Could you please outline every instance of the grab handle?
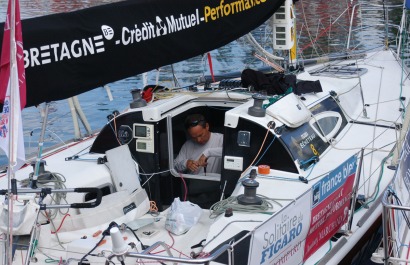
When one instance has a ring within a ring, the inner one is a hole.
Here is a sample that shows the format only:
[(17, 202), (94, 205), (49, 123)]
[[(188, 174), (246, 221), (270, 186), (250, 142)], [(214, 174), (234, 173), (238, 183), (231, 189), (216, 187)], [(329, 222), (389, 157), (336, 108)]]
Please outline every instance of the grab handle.
[[(35, 189), (25, 188), (19, 188), (15, 194), (26, 194), (33, 193), (40, 194), (41, 199), (39, 204), (40, 206), (40, 210), (50, 209), (63, 208), (92, 208), (96, 207), (101, 204), (102, 198), (102, 191), (98, 188), (85, 188), (63, 189), (39, 188)], [(86, 193), (95, 194), (95, 201), (83, 203), (78, 203), (54, 205), (47, 205), (41, 203), (43, 198), (50, 194), (55, 193), (67, 193), (69, 192), (82, 193)], [(5, 195), (10, 192), (6, 189), (0, 189), (0, 195)]]
[(102, 198), (102, 193), (101, 189), (97, 188), (76, 188), (75, 187), (74, 192), (81, 193), (92, 193), (96, 194), (96, 200), (92, 202), (86, 203), (74, 203), (70, 205), (70, 208), (94, 208), (101, 204)]

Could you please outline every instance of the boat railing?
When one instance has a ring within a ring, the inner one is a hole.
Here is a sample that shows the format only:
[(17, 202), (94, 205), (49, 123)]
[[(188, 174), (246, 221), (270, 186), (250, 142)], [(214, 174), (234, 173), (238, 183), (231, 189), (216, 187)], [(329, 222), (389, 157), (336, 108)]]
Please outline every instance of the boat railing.
[[(395, 223), (394, 225), (395, 219), (399, 218), (400, 212), (396, 212), (401, 210), (404, 216), (409, 216), (410, 210), (410, 206), (405, 206), (389, 202), (389, 198), (392, 194), (392, 190), (388, 190), (384, 192), (382, 199), (382, 217), (383, 239), (383, 248), (379, 248), (384, 252), (382, 254), (381, 251), (376, 252), (376, 257), (373, 253), (373, 257), (381, 263), (382, 262), (386, 265), (399, 262), (404, 262), (407, 264), (410, 260), (410, 259), (406, 259), (400, 258), (400, 251), (393, 251), (392, 252), (393, 248), (399, 249), (404, 246), (392, 247), (391, 240), (397, 240), (396, 236), (391, 235), (395, 232), (397, 233), (399, 231), (394, 231)], [(396, 235), (400, 237), (400, 234)], [(398, 255), (394, 255), (395, 252)]]
[[(360, 8), (361, 12), (366, 11), (383, 11), (385, 15), (384, 17), (385, 23), (372, 23), (371, 26), (365, 26), (361, 25), (360, 30), (362, 30), (366, 27), (384, 26), (385, 28), (386, 40), (389, 33), (389, 28), (395, 28), (400, 33), (402, 29), (402, 25), (389, 24), (389, 13), (388, 11), (399, 8), (403, 8), (403, 4), (397, 5), (387, 5), (383, 4), (383, 5), (367, 3), (358, 3), (353, 6), (352, 9), (349, 27), (348, 35), (347, 46), (346, 45), (347, 50), (351, 50), (350, 44), (352, 37), (353, 32), (357, 31), (357, 29), (353, 29), (354, 21), (356, 14), (356, 8)], [(401, 49), (398, 47), (398, 51)], [(399, 39), (399, 44), (401, 43)], [(401, 34), (398, 36), (401, 37)], [(402, 22), (404, 18), (403, 16)], [(402, 13), (405, 14), (405, 12)]]
[[(120, 261), (124, 261), (126, 257), (135, 258), (141, 260), (153, 260), (163, 262), (171, 262), (174, 264), (210, 264), (210, 262), (214, 261), (220, 256), (226, 252), (228, 256), (228, 265), (233, 265), (233, 246), (229, 244), (225, 244), (220, 247), (210, 254), (205, 257), (197, 258), (191, 258), (173, 257), (170, 251), (168, 246), (163, 242), (157, 242), (151, 246), (140, 253), (134, 252), (130, 252), (111, 254), (107, 259), (105, 264), (107, 265), (111, 264), (111, 260), (115, 257)], [(163, 247), (167, 252), (169, 256), (159, 255), (150, 254), (150, 252), (159, 247)]]

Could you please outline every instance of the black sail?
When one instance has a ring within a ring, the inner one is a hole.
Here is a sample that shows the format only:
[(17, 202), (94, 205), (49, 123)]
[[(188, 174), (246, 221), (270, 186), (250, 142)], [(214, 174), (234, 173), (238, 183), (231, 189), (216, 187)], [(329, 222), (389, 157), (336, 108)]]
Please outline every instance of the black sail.
[[(277, 10), (284, 0), (130, 0), (89, 8), (73, 12), (56, 14), (23, 20), (22, 24), (27, 88), (27, 107), (46, 102), (63, 99), (88, 91), (103, 85), (199, 55), (222, 46), (242, 36), (263, 23)], [(1, 29), (0, 42), (3, 39)], [(4, 22), (0, 27), (4, 29)]]

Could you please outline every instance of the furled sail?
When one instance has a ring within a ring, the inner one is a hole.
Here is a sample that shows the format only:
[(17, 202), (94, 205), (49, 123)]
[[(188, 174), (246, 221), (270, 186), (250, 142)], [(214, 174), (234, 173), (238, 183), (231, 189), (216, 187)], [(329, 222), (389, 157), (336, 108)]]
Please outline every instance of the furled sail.
[(67, 13), (63, 13), (22, 20), (24, 47), (24, 57), (27, 85), (27, 107), (45, 102), (67, 98), (95, 88), (105, 84), (199, 55), (224, 45), (236, 39), (262, 24), (275, 12), (284, 1), (280, 0), (208, 0), (204, 1), (186, 0), (130, 0)]

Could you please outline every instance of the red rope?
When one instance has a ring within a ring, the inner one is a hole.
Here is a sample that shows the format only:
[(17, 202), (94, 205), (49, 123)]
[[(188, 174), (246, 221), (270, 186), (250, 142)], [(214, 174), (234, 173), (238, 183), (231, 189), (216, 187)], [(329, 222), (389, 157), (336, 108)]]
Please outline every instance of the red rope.
[(182, 201), (186, 201), (187, 197), (188, 189), (185, 181), (181, 173), (179, 173), (181, 179), (184, 185), (184, 200)]
[(209, 66), (212, 79), (213, 82), (215, 82), (215, 79), (213, 71), (212, 60), (210, 52), (207, 53), (207, 54)]
[(63, 218), (59, 226), (55, 232), (51, 231), (52, 234), (54, 234), (58, 233), (62, 226), (66, 217), (68, 216), (72, 216), (70, 214), (66, 214)]
[(332, 24), (331, 24), (323, 30), (315, 39), (300, 49), (299, 53), (301, 53), (307, 48), (313, 45), (313, 43), (314, 43), (321, 37), (331, 28)]
[[(173, 246), (175, 242), (174, 238), (173, 237), (169, 231), (168, 232), (168, 233), (172, 240), (172, 244), (170, 245), (166, 244), (169, 248), (173, 248)], [(165, 249), (163, 250), (161, 250), (157, 252), (149, 252), (154, 255), (157, 254), (161, 253), (165, 251)]]

